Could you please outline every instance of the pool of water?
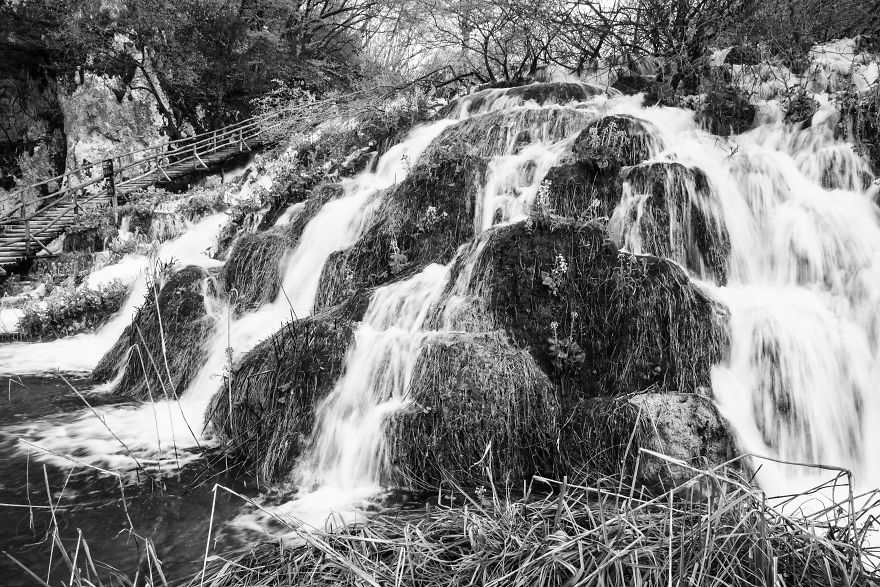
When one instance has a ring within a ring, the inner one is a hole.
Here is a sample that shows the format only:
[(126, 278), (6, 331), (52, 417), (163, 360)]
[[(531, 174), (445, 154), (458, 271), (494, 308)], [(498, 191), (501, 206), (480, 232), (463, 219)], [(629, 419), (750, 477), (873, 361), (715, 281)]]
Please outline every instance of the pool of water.
[[(0, 552), (4, 551), (53, 585), (69, 580), (70, 568), (59, 560), (58, 552), (52, 553), (50, 535), (56, 524), (69, 553), (75, 552), (80, 531), (87, 542), (92, 559), (133, 576), (143, 552), (145, 538), (153, 542), (167, 579), (177, 582), (200, 571), (213, 512), (212, 553), (235, 550), (258, 538), (225, 524), (243, 510), (243, 500), (219, 489), (215, 505), (212, 490), (216, 483), (248, 496), (257, 496), (256, 488), (242, 474), (232, 475), (221, 458), (207, 455), (170, 478), (153, 479), (143, 474), (127, 479), (122, 487), (119, 479), (72, 462), (67, 467), (39, 462), (37, 449), (31, 449), (23, 442), (22, 425), (39, 426), (41, 422), (84, 410), (84, 403), (60, 376), (52, 377), (26, 377), (0, 380)], [(0, 554), (0, 586), (13, 587), (39, 584), (4, 554)], [(120, 401), (107, 394), (92, 392), (89, 380), (69, 380), (94, 406)]]

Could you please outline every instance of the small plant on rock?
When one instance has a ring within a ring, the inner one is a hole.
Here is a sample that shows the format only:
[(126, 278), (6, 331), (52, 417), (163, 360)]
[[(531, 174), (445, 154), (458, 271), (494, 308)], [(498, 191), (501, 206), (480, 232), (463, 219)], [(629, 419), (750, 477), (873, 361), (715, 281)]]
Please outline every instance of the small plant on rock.
[(398, 245), (396, 238), (390, 238), (390, 255), (388, 263), (391, 274), (394, 275), (401, 273), (409, 262), (408, 256), (404, 253), (402, 253)]
[(571, 326), (568, 336), (560, 337), (558, 331), (558, 323), (555, 321), (551, 323), (552, 336), (547, 339), (549, 353), (553, 364), (558, 370), (562, 371), (568, 368), (576, 367), (585, 361), (586, 357), (585, 351), (573, 338), (574, 325), (578, 315), (575, 311), (571, 313)]
[(542, 284), (549, 288), (553, 296), (560, 296), (560, 290), (564, 285), (568, 269), (567, 261), (563, 255), (558, 253), (554, 261), (554, 266), (550, 272), (544, 271), (541, 272)]
[(117, 280), (96, 289), (84, 287), (77, 288), (69, 287), (56, 287), (51, 294), (42, 300), (30, 302), (24, 306), (24, 313), (19, 323), (21, 333), (29, 339), (42, 340), (49, 340), (97, 328), (103, 324), (120, 309), (126, 298), (128, 291), (127, 286)]
[(416, 227), (417, 231), (421, 233), (427, 233), (432, 232), (438, 228), (448, 217), (448, 212), (439, 212), (438, 208), (434, 206), (428, 206), (423, 216), (418, 221)]

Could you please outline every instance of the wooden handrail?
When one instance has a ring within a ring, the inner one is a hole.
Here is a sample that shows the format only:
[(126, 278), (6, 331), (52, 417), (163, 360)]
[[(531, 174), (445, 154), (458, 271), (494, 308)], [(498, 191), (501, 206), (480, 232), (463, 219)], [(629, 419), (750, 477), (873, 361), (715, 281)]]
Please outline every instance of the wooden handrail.
[[(281, 139), (284, 127), (298, 118), (305, 118), (307, 111), (320, 106), (339, 103), (371, 90), (361, 90), (346, 95), (295, 106), (284, 106), (264, 115), (251, 117), (224, 127), (189, 137), (185, 137), (112, 156), (107, 159), (81, 166), (54, 177), (29, 185), (9, 194), (9, 199), (16, 204), (7, 213), (0, 215), (0, 234), (7, 225), (24, 225), (25, 256), (30, 256), (32, 242), (45, 250), (45, 245), (37, 238), (49, 232), (73, 212), (77, 214), (82, 205), (105, 197), (114, 203), (116, 189), (143, 180), (154, 173), (158, 182), (163, 174), (166, 181), (170, 181), (169, 171), (179, 178), (181, 167), (190, 162), (201, 168), (208, 167), (202, 158), (230, 148), (236, 151), (251, 150), (249, 144), (264, 145)], [(26, 193), (59, 181), (59, 188), (50, 193), (25, 200)], [(52, 220), (48, 225), (33, 230), (29, 222), (39, 217)], [(105, 184), (90, 195), (85, 189), (96, 184)], [(83, 182), (72, 185), (77, 178), (86, 178)], [(27, 208), (32, 206), (34, 211), (27, 214)]]

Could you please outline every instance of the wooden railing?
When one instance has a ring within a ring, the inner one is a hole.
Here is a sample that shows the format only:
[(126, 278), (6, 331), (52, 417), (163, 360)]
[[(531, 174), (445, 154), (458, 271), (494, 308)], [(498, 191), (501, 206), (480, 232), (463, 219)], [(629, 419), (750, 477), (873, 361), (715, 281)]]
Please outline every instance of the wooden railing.
[[(260, 117), (255, 117), (212, 131), (124, 153), (95, 163), (84, 165), (57, 176), (24, 187), (4, 197), (6, 211), (0, 215), (0, 227), (24, 226), (25, 255), (30, 256), (31, 244), (45, 248), (39, 237), (50, 232), (71, 216), (76, 216), (85, 205), (99, 202), (111, 204), (115, 213), (118, 207), (118, 192), (126, 187), (170, 181), (194, 170), (208, 168), (205, 158), (225, 150), (231, 158), (237, 153), (251, 150), (252, 145), (264, 145), (276, 142), (283, 136), (286, 124), (294, 112), (287, 107)], [(31, 222), (39, 219), (45, 221), (32, 230)], [(34, 196), (34, 192), (47, 192), (43, 195)]]
[[(296, 128), (307, 129), (326, 120), (327, 109), (349, 102), (356, 107), (364, 96), (389, 96), (395, 93), (415, 88), (419, 80), (398, 87), (384, 86), (356, 91), (326, 99), (277, 108), (267, 114), (250, 118), (216, 130), (132, 151), (79, 167), (57, 176), (29, 185), (7, 195), (1, 204), (7, 211), (0, 213), (0, 267), (31, 256), (32, 250), (46, 249), (46, 243), (61, 229), (74, 223), (83, 207), (95, 203), (110, 204), (118, 217), (119, 193), (158, 183), (167, 182), (197, 170), (210, 167), (205, 160), (221, 153), (221, 158), (213, 157), (212, 164), (230, 158), (255, 146), (267, 146), (278, 142)], [(319, 109), (320, 116), (315, 115), (314, 109)]]

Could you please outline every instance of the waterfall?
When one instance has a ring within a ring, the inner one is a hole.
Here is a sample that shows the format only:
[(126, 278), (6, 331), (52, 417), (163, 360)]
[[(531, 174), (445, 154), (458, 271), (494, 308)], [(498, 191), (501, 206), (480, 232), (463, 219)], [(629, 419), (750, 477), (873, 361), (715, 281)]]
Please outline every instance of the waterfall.
[[(311, 315), (321, 274), (330, 255), (353, 246), (368, 227), (389, 188), (401, 182), (420, 158), (449, 147), (437, 140), (447, 128), (492, 116), (492, 128), (475, 125), (469, 131), (488, 135), (474, 154), (486, 160), (474, 212), (474, 234), (481, 235), (497, 224), (522, 221), (533, 208), (549, 171), (567, 160), (577, 134), (597, 115), (629, 115), (647, 123), (651, 136), (650, 159), (622, 171), (622, 196), (608, 224), (614, 239), (629, 252), (664, 255), (685, 268), (695, 282), (728, 307), (730, 315), (730, 356), (713, 370), (712, 395), (745, 450), (787, 460), (833, 464), (852, 468), (865, 484), (880, 484), (880, 469), (869, 456), (880, 435), (880, 408), (873, 384), (880, 376), (880, 217), (867, 189), (872, 178), (867, 164), (846, 144), (834, 138), (831, 115), (818, 116), (809, 129), (796, 129), (773, 120), (739, 136), (720, 139), (698, 128), (691, 112), (673, 108), (643, 108), (637, 98), (601, 96), (591, 91), (561, 104), (539, 106), (510, 91), (494, 90), (465, 99), (448, 117), (416, 128), (378, 160), (375, 168), (342, 182), (343, 195), (326, 203), (305, 225), (298, 242), (281, 261), (281, 290), (274, 301), (239, 316), (223, 296), (205, 300), (217, 326), (204, 364), (180, 400), (101, 408), (100, 412), (112, 434), (90, 413), (30, 424), (20, 435), (47, 450), (115, 468), (130, 469), (135, 459), (166, 471), (190, 460), (207, 441), (201, 428), (207, 404), (237, 360), (288, 321)], [(422, 349), (430, 338), (454, 331), (454, 314), (483, 247), (463, 247), (449, 265), (430, 264), (409, 277), (376, 289), (344, 360), (342, 375), (318, 407), (309, 449), (293, 473), (302, 491), (284, 510), (300, 518), (309, 511), (345, 508), (379, 491), (388, 473), (384, 429), (388, 416), (407, 406), (407, 390)], [(125, 308), (99, 332), (43, 345), (0, 346), (0, 371), (88, 370), (128, 324), (147, 287), (137, 280)], [(213, 241), (226, 216), (209, 218), (163, 246), (161, 256), (209, 266), (213, 261), (201, 254)], [(767, 465), (757, 479), (768, 487), (792, 482), (792, 470)], [(135, 260), (129, 259), (91, 280), (109, 279), (114, 272), (134, 274)], [(283, 224), (305, 211), (296, 205), (278, 221)], [(465, 264), (456, 283), (449, 283), (454, 262)], [(667, 232), (656, 230), (667, 219)]]
[(385, 466), (383, 428), (387, 416), (402, 406), (424, 339), (429, 335), (424, 330), (425, 323), (444, 290), (448, 279), (449, 267), (433, 264), (411, 278), (381, 288), (374, 293), (363, 321), (356, 331), (353, 344), (345, 360), (345, 370), (332, 392), (317, 409), (316, 431), (309, 457), (302, 461), (301, 476), (306, 486), (325, 484), (345, 490), (356, 490), (364, 487), (377, 489)]
[[(790, 461), (849, 467), (865, 487), (880, 484), (880, 469), (869, 453), (876, 444), (880, 414), (876, 386), (880, 365), (880, 215), (867, 190), (871, 177), (867, 164), (846, 144), (835, 140), (829, 120), (802, 130), (773, 121), (727, 141), (706, 134), (688, 120), (663, 119), (664, 108), (632, 112), (656, 125), (667, 148), (655, 160), (678, 163), (705, 174), (709, 188), (704, 193), (669, 180), (664, 191), (667, 202), (683, 198), (705, 212), (715, 226), (729, 230), (728, 283), (713, 283), (713, 277), (687, 261), (687, 250), (672, 251), (672, 258), (690, 270), (730, 311), (730, 359), (713, 370), (713, 394), (724, 416), (732, 423), (744, 451)], [(640, 222), (647, 193), (633, 182), (624, 185), (624, 197), (615, 214), (615, 229), (627, 246), (638, 253), (645, 235)], [(759, 482), (767, 488), (788, 491), (812, 485), (814, 476), (809, 469), (760, 462)], [(693, 235), (678, 235), (688, 247), (696, 246)], [(672, 228), (681, 232), (687, 225)]]

